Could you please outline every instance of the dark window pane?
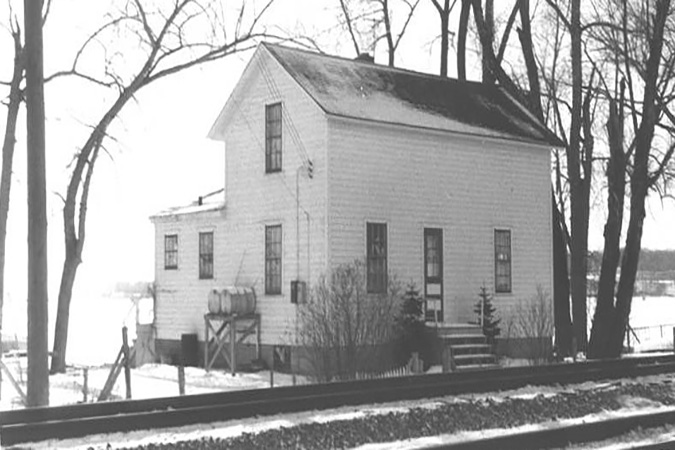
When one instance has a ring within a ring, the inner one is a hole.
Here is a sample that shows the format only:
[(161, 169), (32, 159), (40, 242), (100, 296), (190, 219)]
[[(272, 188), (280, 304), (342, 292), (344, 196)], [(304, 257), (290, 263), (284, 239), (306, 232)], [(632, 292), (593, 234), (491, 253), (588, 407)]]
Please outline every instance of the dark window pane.
[(165, 235), (165, 269), (169, 270), (178, 268), (178, 235)]
[(495, 230), (494, 238), (495, 248), (495, 291), (499, 293), (509, 293), (512, 291), (511, 280), (511, 234), (510, 230)]
[(213, 279), (213, 232), (205, 232), (203, 233), (199, 233), (199, 279)]
[(370, 293), (386, 293), (387, 285), (387, 225), (384, 223), (367, 223), (367, 291)]
[(273, 295), (281, 294), (282, 254), (282, 232), (281, 225), (265, 226), (265, 293)]
[(281, 171), (282, 153), (282, 114), (281, 103), (277, 103), (270, 105), (266, 105), (266, 153), (266, 173)]

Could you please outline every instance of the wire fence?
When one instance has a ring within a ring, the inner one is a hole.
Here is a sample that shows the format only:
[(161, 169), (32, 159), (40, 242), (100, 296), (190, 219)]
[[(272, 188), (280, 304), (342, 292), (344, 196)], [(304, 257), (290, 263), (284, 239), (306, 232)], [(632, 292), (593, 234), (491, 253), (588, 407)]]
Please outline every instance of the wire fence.
[(674, 350), (674, 345), (675, 323), (666, 324), (638, 327), (629, 327), (626, 333), (625, 343), (627, 347), (633, 349), (633, 351), (645, 351)]

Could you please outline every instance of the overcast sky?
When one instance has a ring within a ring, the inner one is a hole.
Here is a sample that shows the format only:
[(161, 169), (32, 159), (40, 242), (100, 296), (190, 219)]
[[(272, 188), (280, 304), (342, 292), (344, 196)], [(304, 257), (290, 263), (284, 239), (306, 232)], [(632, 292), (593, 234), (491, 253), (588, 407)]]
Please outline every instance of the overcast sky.
[[(83, 264), (78, 275), (77, 286), (105, 288), (117, 280), (153, 280), (154, 231), (148, 217), (163, 208), (189, 203), (199, 195), (223, 187), (224, 157), (222, 144), (206, 140), (206, 135), (251, 55), (246, 53), (161, 81), (144, 91), (125, 108), (115, 128), (116, 143), (108, 145), (114, 161), (107, 157), (99, 158), (90, 199), (90, 212)], [(69, 170), (67, 166), (77, 146), (81, 145), (88, 130), (85, 126), (99, 119), (102, 109), (107, 107), (99, 89), (78, 81), (60, 81), (47, 86), (47, 127), (49, 224), (50, 298), (56, 299), (63, 255), (63, 242), (60, 193), (65, 191)], [(83, 38), (112, 0), (53, 0), (53, 9), (45, 31), (46, 74), (67, 65)], [(25, 131), (21, 126), (15, 160), (6, 272), (7, 290), (10, 298), (25, 299), (26, 238), (25, 173)], [(403, 39), (397, 61), (398, 66), (428, 72), (437, 72), (437, 43), (431, 44), (439, 22), (430, 1), (422, 0), (420, 14), (411, 25), (410, 35)], [(331, 25), (338, 0), (277, 0), (278, 4), (267, 16), (269, 23), (283, 25), (287, 30), (302, 26), (308, 34), (314, 34)], [(675, 248), (675, 233), (670, 231), (675, 221), (675, 207), (670, 200), (662, 210), (660, 203), (652, 202), (648, 211), (643, 244), (644, 248)], [(0, 29), (0, 79), (7, 80), (11, 62), (11, 43), (5, 29)], [(603, 208), (598, 208), (590, 235), (591, 248), (601, 248)], [(353, 48), (346, 41), (336, 44), (321, 37), (327, 51), (353, 58)], [(0, 111), (0, 130), (4, 130), (5, 108)], [(4, 4), (0, 9), (2, 21), (7, 16)], [(378, 53), (376, 62), (385, 62), (384, 55)], [(599, 207), (606, 201), (600, 197)]]

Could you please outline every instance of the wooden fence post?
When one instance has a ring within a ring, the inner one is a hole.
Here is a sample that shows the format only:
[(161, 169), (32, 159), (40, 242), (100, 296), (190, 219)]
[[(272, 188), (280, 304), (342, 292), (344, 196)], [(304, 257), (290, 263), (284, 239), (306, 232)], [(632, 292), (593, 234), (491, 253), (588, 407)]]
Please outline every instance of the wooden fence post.
[(87, 404), (88, 398), (88, 367), (84, 367), (83, 372), (83, 402)]
[(127, 332), (127, 328), (125, 325), (122, 329), (123, 347), (124, 362), (124, 367), (126, 390), (126, 399), (132, 399), (131, 388), (130, 360), (130, 353), (129, 349)]
[(185, 395), (185, 373), (184, 366), (181, 364), (177, 366), (178, 373), (179, 395), (181, 396)]

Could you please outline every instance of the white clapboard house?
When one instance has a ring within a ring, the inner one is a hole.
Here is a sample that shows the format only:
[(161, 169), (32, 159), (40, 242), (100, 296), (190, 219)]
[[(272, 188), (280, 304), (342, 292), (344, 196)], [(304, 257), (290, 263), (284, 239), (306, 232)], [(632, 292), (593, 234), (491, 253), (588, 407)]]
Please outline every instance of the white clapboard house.
[(209, 291), (232, 285), (255, 288), (263, 354), (268, 359), (273, 346), (292, 345), (297, 304), (292, 301), (291, 285), (298, 280), (309, 286), (331, 267), (359, 259), (368, 265), (368, 291), (385, 290), (388, 273), (404, 281), (413, 280), (425, 296), (427, 320), (444, 324), (460, 324), (475, 320), (474, 307), (481, 285), (493, 293), (497, 312), (504, 324), (514, 304), (535, 296), (538, 287), (553, 292), (550, 151), (560, 142), (531, 114), (502, 88), (378, 65), (371, 61), (346, 59), (265, 43), (258, 47), (212, 127), (208, 137), (225, 143), (224, 190), (201, 198), (193, 204), (154, 214), (157, 297), (156, 306), (157, 350), (165, 355), (178, 351), (182, 334), (195, 334), (203, 342), (205, 331), (204, 319)]

